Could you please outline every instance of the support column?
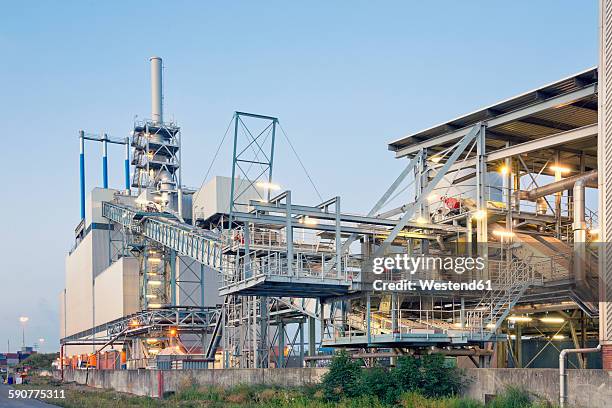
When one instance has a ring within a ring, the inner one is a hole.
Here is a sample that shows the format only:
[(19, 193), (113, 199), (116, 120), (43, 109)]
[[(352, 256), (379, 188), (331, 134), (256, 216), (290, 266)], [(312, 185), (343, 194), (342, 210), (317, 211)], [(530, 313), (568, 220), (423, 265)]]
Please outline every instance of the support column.
[(269, 363), (268, 346), (268, 323), (269, 319), (268, 312), (269, 310), (267, 297), (263, 296), (260, 299), (260, 368), (268, 368)]
[[(308, 333), (309, 331), (309, 342), (308, 340), (309, 350), (308, 354), (310, 358), (311, 357), (315, 356), (316, 352), (316, 322), (314, 317), (309, 317), (308, 320), (309, 328)], [(313, 359), (310, 362), (310, 367), (315, 367), (316, 363)]]
[[(487, 179), (486, 174), (487, 170), (486, 151), (486, 125), (481, 124), (478, 135), (476, 137), (477, 158), (476, 171), (476, 195), (477, 215), (476, 219), (477, 235), (477, 241), (479, 256), (485, 259), (485, 266), (488, 262), (488, 248), (487, 244), (488, 238), (487, 196)], [(483, 272), (484, 278), (488, 277), (488, 267)]]
[(521, 324), (517, 322), (516, 325), (516, 331), (515, 348), (516, 368), (522, 368), (523, 366), (522, 355), (522, 329)]
[(606, 165), (612, 156), (612, 124), (609, 119), (612, 114), (612, 87), (610, 83), (612, 76), (612, 27), (612, 3), (605, 0), (600, 0), (600, 19), (599, 42), (600, 54), (598, 74), (598, 165), (599, 211), (600, 228), (602, 247), (599, 252), (599, 284), (600, 288), (599, 319), (599, 339), (602, 346), (602, 361), (604, 369), (612, 371), (612, 302), (609, 301), (612, 296), (612, 240), (612, 202), (609, 198), (612, 193), (612, 166)]
[(287, 276), (293, 276), (293, 269), (292, 265), (293, 259), (293, 237), (292, 220), (291, 197), (291, 192), (287, 190), (286, 195), (286, 230), (287, 252)]
[(285, 364), (284, 361), (285, 336), (285, 331), (284, 324), (281, 319), (278, 324), (278, 368), (283, 368)]
[(304, 367), (304, 332), (305, 324), (304, 326), (304, 321), (302, 318), (302, 320), (299, 324), (299, 332), (300, 350), (299, 355), (300, 363), (300, 367)]
[(367, 292), (366, 315), (366, 322), (367, 338), (368, 346), (371, 342), (371, 296), (370, 292)]
[[(170, 250), (170, 282), (171, 302), (171, 306), (177, 306), (177, 299), (176, 297), (177, 293), (176, 289), (177, 285), (176, 264), (176, 250)], [(203, 297), (201, 298), (201, 305), (203, 301)]]
[(142, 300), (143, 310), (146, 310), (148, 307), (148, 300), (147, 296), (148, 290), (148, 252), (146, 248), (143, 252), (143, 265), (142, 269), (143, 273), (143, 283), (142, 294), (143, 298)]
[(80, 215), (82, 220), (86, 219), (85, 218), (85, 169), (84, 148), (84, 130), (79, 130), (80, 154), (79, 160), (80, 168)]
[(341, 219), (340, 198), (338, 195), (335, 199), (335, 208), (336, 212), (335, 217), (335, 235), (336, 263), (337, 277), (339, 280), (342, 276), (342, 256), (341, 233)]

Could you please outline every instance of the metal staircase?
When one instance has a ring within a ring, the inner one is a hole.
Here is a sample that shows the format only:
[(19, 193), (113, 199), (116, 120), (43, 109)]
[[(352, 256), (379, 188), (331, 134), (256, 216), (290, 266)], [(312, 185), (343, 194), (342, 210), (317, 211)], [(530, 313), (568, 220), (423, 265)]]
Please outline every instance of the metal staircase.
[(499, 328), (512, 309), (530, 286), (537, 284), (542, 282), (542, 278), (533, 265), (521, 259), (514, 258), (510, 261), (490, 261), (489, 266), (491, 275), (495, 277), (493, 285), (495, 289), (486, 296), (482, 298), (473, 310), (466, 311), (466, 322), (469, 327), (481, 327), (484, 331), (486, 340), (490, 339)]

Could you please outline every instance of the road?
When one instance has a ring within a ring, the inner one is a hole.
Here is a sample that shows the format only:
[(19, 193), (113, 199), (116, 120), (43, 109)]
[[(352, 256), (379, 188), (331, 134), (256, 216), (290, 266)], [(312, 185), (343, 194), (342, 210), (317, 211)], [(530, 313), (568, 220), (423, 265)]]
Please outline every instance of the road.
[(0, 408), (47, 408), (58, 407), (55, 405), (47, 404), (35, 399), (9, 399), (9, 390), (13, 388), (4, 384), (0, 384)]

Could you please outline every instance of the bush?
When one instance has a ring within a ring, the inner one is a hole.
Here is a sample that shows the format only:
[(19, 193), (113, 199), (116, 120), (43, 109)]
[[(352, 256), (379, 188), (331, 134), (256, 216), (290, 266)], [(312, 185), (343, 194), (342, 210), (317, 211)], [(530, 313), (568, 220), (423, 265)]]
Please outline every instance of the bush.
[(362, 390), (360, 386), (361, 375), (361, 371), (359, 363), (351, 360), (346, 351), (343, 350), (332, 359), (328, 372), (324, 376), (322, 380), (322, 386), (325, 399), (332, 401), (338, 401), (342, 398), (351, 398), (359, 396)]
[(505, 392), (499, 395), (494, 398), (490, 405), (491, 408), (527, 408), (532, 406), (530, 395), (528, 392), (520, 388), (514, 387), (508, 387)]
[(396, 366), (392, 373), (395, 382), (401, 391), (409, 392), (418, 390), (421, 384), (421, 360), (417, 359), (413, 356), (402, 356), (398, 358)]
[(360, 384), (361, 387), (360, 394), (365, 395), (375, 396), (383, 403), (392, 405), (396, 403), (401, 392), (401, 391), (397, 384), (393, 375), (387, 370), (380, 367), (364, 370), (362, 372)]
[(49, 353), (45, 354), (41, 353), (36, 353), (30, 355), (25, 359), (18, 364), (18, 367), (28, 366), (36, 370), (51, 369), (53, 362), (59, 357), (58, 353)]
[(435, 353), (423, 356), (421, 366), (421, 380), (420, 387), (423, 394), (428, 397), (442, 397), (456, 395), (459, 391), (462, 384), (461, 380), (462, 376), (458, 369), (446, 365), (444, 355)]
[(462, 386), (462, 373), (456, 368), (447, 366), (444, 356), (440, 354), (425, 355), (420, 360), (412, 356), (403, 356), (398, 359), (397, 366), (388, 370), (381, 367), (361, 370), (359, 362), (352, 361), (346, 351), (342, 351), (332, 359), (329, 372), (323, 377), (322, 386), (323, 396), (326, 400), (337, 402), (344, 398), (353, 398), (361, 396), (370, 396), (375, 397), (384, 404), (397, 404), (401, 392), (418, 392), (423, 397), (449, 397), (457, 394)]
[(446, 398), (438, 399), (428, 398), (417, 392), (410, 392), (401, 395), (400, 400), (401, 406), (405, 408), (484, 408), (483, 404), (475, 400), (460, 398)]

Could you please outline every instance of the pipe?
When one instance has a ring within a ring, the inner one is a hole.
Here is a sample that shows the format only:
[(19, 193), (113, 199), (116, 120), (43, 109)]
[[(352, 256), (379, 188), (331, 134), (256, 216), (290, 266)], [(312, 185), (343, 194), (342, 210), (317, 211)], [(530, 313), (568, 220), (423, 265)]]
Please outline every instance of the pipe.
[(129, 137), (126, 137), (125, 144), (125, 158), (124, 162), (125, 182), (125, 188), (128, 195), (132, 194), (131, 193), (130, 188), (130, 175), (129, 154), (130, 147), (129, 142)]
[(163, 111), (162, 78), (162, 59), (156, 56), (150, 57), (151, 67), (151, 101), (152, 105), (151, 112), (151, 118), (154, 123), (159, 124), (163, 124)]
[(80, 212), (81, 220), (85, 220), (85, 170), (84, 147), (84, 131), (80, 129), (79, 133), (80, 143), (80, 155), (79, 159), (80, 163)]
[(586, 277), (585, 262), (586, 225), (585, 218), (585, 195), (586, 179), (578, 179), (574, 185), (573, 192), (573, 212), (574, 254), (573, 269), (575, 281), (584, 281)]
[(562, 350), (559, 356), (559, 372), (560, 386), (559, 403), (561, 408), (563, 408), (567, 402), (567, 381), (566, 365), (565, 363), (567, 354), (574, 353), (590, 353), (599, 352), (601, 349), (601, 343), (597, 347), (593, 348), (566, 349)]
[(103, 188), (107, 189), (108, 187), (108, 159), (107, 146), (108, 148), (107, 139), (107, 134), (103, 132), (102, 145), (103, 149), (102, 166), (103, 184)]
[(561, 180), (527, 191), (523, 191), (519, 192), (519, 198), (522, 200), (526, 200), (535, 201), (537, 198), (542, 197), (566, 190), (570, 188), (579, 180), (583, 180), (586, 182), (596, 181), (598, 176), (597, 170), (594, 170), (589, 172), (565, 178)]

